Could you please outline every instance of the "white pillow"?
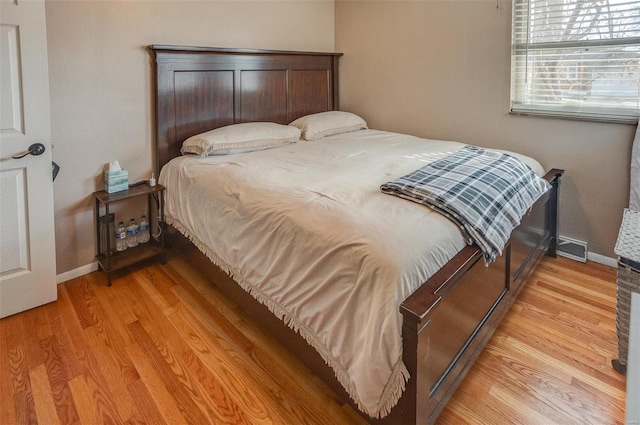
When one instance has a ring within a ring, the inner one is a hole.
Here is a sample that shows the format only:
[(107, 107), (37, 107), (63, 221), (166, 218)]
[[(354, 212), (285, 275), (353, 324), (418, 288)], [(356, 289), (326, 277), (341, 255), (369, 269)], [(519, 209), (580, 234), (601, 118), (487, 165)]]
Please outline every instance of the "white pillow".
[(230, 125), (192, 136), (182, 143), (181, 154), (191, 153), (203, 156), (239, 153), (265, 149), (296, 142), (300, 139), (300, 130), (295, 127), (268, 122), (253, 122)]
[(289, 124), (300, 129), (304, 140), (311, 141), (317, 140), (327, 136), (354, 131), (368, 128), (365, 120), (353, 113), (341, 111), (329, 111), (309, 115), (299, 118)]

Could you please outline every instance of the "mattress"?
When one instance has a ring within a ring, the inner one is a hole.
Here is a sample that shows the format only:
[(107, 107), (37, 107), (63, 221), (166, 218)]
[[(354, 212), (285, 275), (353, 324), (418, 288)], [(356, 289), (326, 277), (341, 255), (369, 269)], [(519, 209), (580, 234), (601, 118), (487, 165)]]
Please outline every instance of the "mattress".
[[(159, 182), (166, 186), (165, 211), (166, 220), (194, 242), (211, 261), (228, 273), (247, 291), (306, 339), (321, 355), (360, 410), (375, 418), (385, 416), (396, 403), (404, 389), (408, 375), (402, 356), (400, 303), (461, 250), (465, 245), (465, 239), (456, 225), (426, 207), (381, 193), (379, 186), (462, 148), (458, 142), (429, 140), (407, 135), (373, 130), (362, 130), (328, 137), (312, 142), (303, 141), (267, 150), (237, 154), (203, 157), (189, 155), (173, 159), (161, 171)], [(544, 170), (534, 159), (513, 153), (541, 176)]]

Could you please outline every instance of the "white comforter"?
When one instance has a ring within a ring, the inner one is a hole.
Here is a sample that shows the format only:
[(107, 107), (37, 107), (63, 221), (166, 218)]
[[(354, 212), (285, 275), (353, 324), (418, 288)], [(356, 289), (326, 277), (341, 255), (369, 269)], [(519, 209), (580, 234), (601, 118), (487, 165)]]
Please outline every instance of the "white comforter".
[[(213, 262), (232, 275), (237, 282), (305, 338), (334, 370), (338, 379), (362, 411), (373, 417), (385, 416), (403, 392), (408, 374), (402, 360), (400, 303), (464, 247), (465, 241), (456, 225), (426, 207), (380, 193), (381, 184), (406, 174), (463, 146), (459, 143), (421, 139), (416, 137), (372, 130), (363, 130), (308, 142), (300, 142), (268, 150), (231, 155), (207, 157), (185, 156), (174, 159), (162, 169), (159, 182), (167, 187), (165, 209), (167, 220), (191, 239)], [(544, 171), (536, 161), (516, 154), (540, 175)]]

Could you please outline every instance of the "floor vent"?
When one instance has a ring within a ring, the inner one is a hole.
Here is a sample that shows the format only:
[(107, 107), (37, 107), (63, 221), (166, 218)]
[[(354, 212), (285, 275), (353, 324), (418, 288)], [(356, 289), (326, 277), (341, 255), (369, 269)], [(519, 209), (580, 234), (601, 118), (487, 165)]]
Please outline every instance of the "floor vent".
[(587, 261), (587, 243), (585, 242), (573, 239), (560, 235), (558, 241), (557, 251), (558, 255), (578, 261), (583, 263)]

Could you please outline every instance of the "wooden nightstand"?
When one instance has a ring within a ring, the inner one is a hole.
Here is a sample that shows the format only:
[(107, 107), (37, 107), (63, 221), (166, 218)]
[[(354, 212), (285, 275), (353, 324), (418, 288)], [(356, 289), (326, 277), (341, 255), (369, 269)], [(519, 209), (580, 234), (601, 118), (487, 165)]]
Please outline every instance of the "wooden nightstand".
[[(96, 259), (99, 265), (107, 274), (107, 286), (111, 286), (111, 273), (142, 261), (156, 256), (161, 259), (162, 264), (166, 263), (164, 240), (164, 234), (162, 230), (158, 238), (151, 237), (149, 242), (119, 252), (110, 250), (112, 240), (115, 236), (115, 228), (110, 228), (108, 223), (110, 204), (131, 199), (140, 196), (147, 196), (147, 217), (149, 218), (150, 230), (158, 228), (154, 223), (161, 225), (164, 221), (163, 198), (165, 187), (158, 185), (151, 187), (147, 185), (139, 185), (120, 192), (109, 193), (104, 190), (93, 192), (96, 201), (95, 208), (97, 251)], [(105, 234), (106, 242), (103, 247), (101, 239), (100, 222), (100, 204), (104, 205), (104, 215), (106, 229)], [(152, 200), (157, 196), (159, 216), (154, 218), (152, 214)]]

